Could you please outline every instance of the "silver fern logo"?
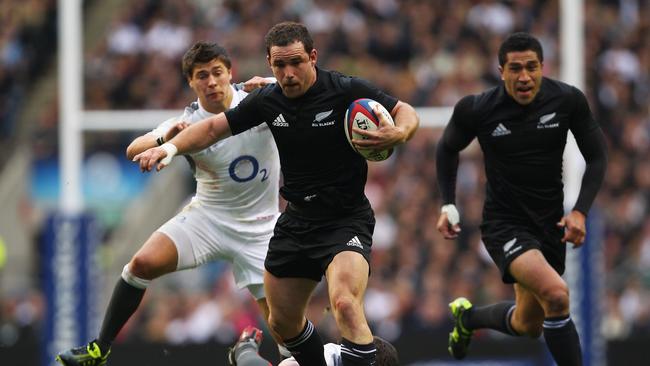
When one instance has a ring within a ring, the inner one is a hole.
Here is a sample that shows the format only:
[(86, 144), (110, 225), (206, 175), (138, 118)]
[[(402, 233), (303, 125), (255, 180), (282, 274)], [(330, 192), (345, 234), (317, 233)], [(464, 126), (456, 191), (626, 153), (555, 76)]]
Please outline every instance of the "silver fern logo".
[(318, 123), (319, 122), (320, 122), (330, 115), (332, 114), (333, 110), (328, 110), (330, 111), (321, 112), (316, 114), (315, 117), (314, 122)]

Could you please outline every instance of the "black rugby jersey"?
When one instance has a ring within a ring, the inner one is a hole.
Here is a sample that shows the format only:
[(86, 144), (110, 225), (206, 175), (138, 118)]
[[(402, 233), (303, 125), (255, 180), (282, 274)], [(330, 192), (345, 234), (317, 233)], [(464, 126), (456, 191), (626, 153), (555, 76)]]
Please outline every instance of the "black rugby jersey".
[(359, 98), (369, 98), (377, 101), (390, 112), (399, 101), (361, 79), (317, 68), (317, 80), (304, 95), (296, 98), (286, 98), (278, 84), (271, 84), (252, 92), (235, 108), (225, 112), (232, 133), (236, 134), (265, 122), (270, 128), (278, 147), (284, 184), (279, 193), (287, 200), (300, 208), (322, 210), (326, 212), (343, 212), (369, 205), (364, 193), (367, 176), (367, 161), (353, 150), (346, 139), (344, 128), (344, 115), (350, 103)]
[(515, 222), (554, 224), (563, 216), (563, 193), (562, 170), (563, 156), (568, 130), (572, 132), (584, 157), (588, 163), (575, 209), (587, 214), (603, 179), (606, 162), (604, 136), (592, 115), (585, 97), (576, 87), (548, 78), (543, 78), (540, 90), (530, 105), (520, 105), (508, 95), (503, 85), (488, 90), (482, 94), (466, 96), (458, 102), (438, 148), (437, 160), (441, 193), (445, 203), (452, 203), (456, 200), (454, 195), (458, 152), (464, 148), (476, 137), (483, 151), (487, 178), (486, 193), (483, 215), (484, 221), (492, 219), (507, 219)]

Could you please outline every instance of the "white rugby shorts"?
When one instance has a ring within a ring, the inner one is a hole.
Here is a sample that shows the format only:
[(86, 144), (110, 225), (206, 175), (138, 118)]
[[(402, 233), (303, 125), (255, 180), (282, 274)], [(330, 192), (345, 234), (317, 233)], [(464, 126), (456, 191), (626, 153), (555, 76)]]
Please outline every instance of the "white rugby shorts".
[(214, 210), (196, 200), (192, 200), (183, 210), (160, 227), (157, 231), (167, 235), (175, 244), (178, 254), (178, 260), (177, 271), (194, 268), (211, 261), (224, 260), (231, 263), (236, 285), (240, 288), (246, 287), (256, 299), (264, 298), (263, 283), (264, 263), (268, 248), (269, 241), (273, 234), (273, 230), (279, 214), (251, 223), (242, 223), (228, 218), (226, 214)]

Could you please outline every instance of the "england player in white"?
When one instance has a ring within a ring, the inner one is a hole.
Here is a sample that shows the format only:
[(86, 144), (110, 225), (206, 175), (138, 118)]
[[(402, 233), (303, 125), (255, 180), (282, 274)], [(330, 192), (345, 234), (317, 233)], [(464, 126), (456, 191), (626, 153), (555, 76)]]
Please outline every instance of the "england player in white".
[[(112, 295), (98, 338), (83, 346), (68, 350), (58, 355), (57, 360), (65, 366), (105, 366), (113, 339), (138, 307), (147, 287), (153, 279), (172, 272), (196, 267), (209, 261), (225, 260), (231, 263), (237, 286), (248, 289), (257, 302), (266, 320), (269, 313), (263, 289), (264, 260), (276, 220), (279, 215), (278, 198), (280, 167), (277, 149), (270, 131), (265, 124), (241, 134), (225, 139), (199, 152), (186, 156), (193, 170), (197, 185), (196, 194), (184, 209), (154, 232), (124, 268)], [(191, 124), (234, 107), (248, 94), (232, 83), (231, 62), (225, 49), (214, 43), (197, 42), (183, 57), (183, 72), (190, 86), (199, 98), (179, 118), (166, 121), (150, 132), (135, 139), (126, 150), (128, 159), (149, 148), (163, 143)], [(245, 89), (251, 90), (274, 80), (255, 77), (244, 84)]]

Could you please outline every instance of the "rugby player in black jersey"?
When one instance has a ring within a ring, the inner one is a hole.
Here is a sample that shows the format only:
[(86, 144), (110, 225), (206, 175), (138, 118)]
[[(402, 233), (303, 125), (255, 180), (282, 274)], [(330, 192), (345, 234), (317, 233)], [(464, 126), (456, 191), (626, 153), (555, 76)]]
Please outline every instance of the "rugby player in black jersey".
[(307, 28), (299, 23), (285, 22), (273, 26), (265, 37), (267, 60), (278, 83), (255, 90), (235, 108), (190, 126), (167, 143), (135, 156), (143, 172), (164, 167), (175, 154), (200, 150), (231, 134), (237, 134), (264, 122), (270, 127), (279, 151), (284, 182), (280, 192), (288, 202), (287, 209), (278, 220), (265, 262), (265, 290), (270, 310), (269, 322), (272, 330), (280, 336), (300, 365), (325, 366), (322, 341), (311, 323), (304, 316), (312, 293), (324, 274), (327, 279), (332, 311), (342, 338), (341, 347), (343, 365), (375, 365), (376, 348), (363, 311), (363, 298), (368, 280), (370, 250), (375, 221), (373, 212), (364, 192), (367, 175), (367, 162), (350, 147), (344, 133), (344, 115), (349, 104), (360, 97), (374, 99), (390, 111), (395, 121), (393, 126), (380, 114), (380, 128), (375, 131), (355, 130), (368, 139), (353, 141), (357, 146), (382, 150), (404, 143), (413, 135), (419, 123), (417, 115), (411, 106), (388, 95), (361, 79), (317, 68), (317, 52)]
[[(526, 33), (513, 33), (501, 45), (498, 54), (502, 84), (481, 94), (466, 96), (457, 103), (450, 121), (438, 146), (436, 156), (439, 186), (443, 202), (442, 211), (436, 226), (446, 239), (455, 239), (460, 231), (458, 211), (455, 206), (455, 188), (459, 153), (476, 137), (484, 154), (487, 183), (481, 230), (483, 241), (490, 255), (500, 270), (504, 283), (514, 283), (515, 301), (474, 308), (467, 298), (460, 297), (449, 304), (456, 323), (449, 337), (449, 351), (457, 360), (465, 357), (473, 331), (482, 328), (494, 329), (510, 335), (538, 337), (543, 333), (549, 350), (558, 365), (582, 365), (579, 337), (569, 314), (569, 290), (561, 275), (564, 271), (566, 243), (579, 248), (586, 236), (585, 219), (604, 177), (607, 157), (604, 135), (592, 115), (584, 94), (574, 87), (542, 76), (543, 53), (540, 41)], [(568, 130), (573, 133), (586, 165), (577, 202), (568, 214), (564, 216), (563, 203), (562, 160)]]

